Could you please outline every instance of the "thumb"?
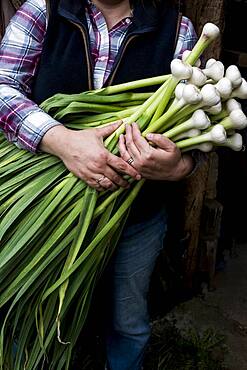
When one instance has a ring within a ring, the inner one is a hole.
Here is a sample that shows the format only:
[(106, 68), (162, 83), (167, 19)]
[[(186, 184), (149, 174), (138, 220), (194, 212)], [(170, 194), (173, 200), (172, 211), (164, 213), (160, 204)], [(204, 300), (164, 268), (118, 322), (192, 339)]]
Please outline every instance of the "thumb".
[(170, 140), (163, 135), (161, 134), (147, 134), (146, 138), (154, 144), (156, 145), (156, 147), (160, 148), (168, 152), (174, 151), (176, 148), (176, 147), (175, 143)]
[(103, 127), (100, 127), (96, 129), (99, 137), (106, 137), (110, 135), (115, 131), (116, 131), (119, 126), (124, 122), (121, 120), (119, 120), (115, 122), (110, 124)]

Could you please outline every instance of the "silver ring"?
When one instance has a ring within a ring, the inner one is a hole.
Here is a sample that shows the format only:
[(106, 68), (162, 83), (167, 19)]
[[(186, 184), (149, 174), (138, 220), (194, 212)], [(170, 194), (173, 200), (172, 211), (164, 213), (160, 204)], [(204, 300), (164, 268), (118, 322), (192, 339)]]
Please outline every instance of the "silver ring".
[(98, 179), (96, 179), (96, 181), (100, 186), (100, 182), (104, 179), (105, 179), (105, 176), (104, 175), (102, 176)]
[(134, 161), (134, 160), (131, 156), (127, 161), (127, 162), (130, 166)]

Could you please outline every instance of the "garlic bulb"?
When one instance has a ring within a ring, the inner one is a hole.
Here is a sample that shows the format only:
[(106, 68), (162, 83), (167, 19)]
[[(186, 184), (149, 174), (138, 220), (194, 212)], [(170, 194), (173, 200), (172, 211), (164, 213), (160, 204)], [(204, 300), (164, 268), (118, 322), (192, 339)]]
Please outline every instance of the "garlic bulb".
[(184, 63), (182, 60), (178, 59), (173, 59), (170, 65), (171, 69), (171, 72), (174, 77), (180, 81), (181, 80), (185, 79), (185, 80), (190, 78), (192, 74), (192, 67), (189, 65)]
[(236, 88), (240, 86), (242, 82), (242, 77), (240, 72), (237, 66), (235, 65), (231, 65), (226, 69), (225, 76), (225, 77), (229, 79), (232, 83), (233, 88)]

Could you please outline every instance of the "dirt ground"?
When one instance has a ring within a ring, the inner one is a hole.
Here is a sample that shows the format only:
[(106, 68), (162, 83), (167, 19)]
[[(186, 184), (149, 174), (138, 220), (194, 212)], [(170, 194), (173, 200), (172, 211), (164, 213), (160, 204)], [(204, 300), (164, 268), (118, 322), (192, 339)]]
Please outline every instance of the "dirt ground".
[(225, 337), (226, 351), (222, 357), (222, 364), (224, 369), (233, 370), (247, 370), (247, 244), (237, 245), (232, 256), (226, 256), (226, 267), (215, 275), (215, 290), (210, 292), (205, 289), (203, 296), (194, 298), (177, 306), (166, 315), (165, 319), (174, 323), (180, 332), (192, 328), (201, 333), (208, 329), (223, 335)]

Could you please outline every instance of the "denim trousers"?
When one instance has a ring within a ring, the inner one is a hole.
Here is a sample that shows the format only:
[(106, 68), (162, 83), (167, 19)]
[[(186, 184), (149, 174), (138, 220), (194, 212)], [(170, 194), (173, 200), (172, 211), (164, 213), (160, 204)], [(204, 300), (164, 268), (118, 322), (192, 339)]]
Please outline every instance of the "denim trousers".
[(147, 298), (151, 276), (155, 265), (156, 260), (163, 246), (163, 242), (167, 227), (167, 218), (165, 210), (155, 215), (153, 218), (141, 223), (128, 226), (124, 230), (116, 250), (114, 258), (112, 262), (111, 271), (112, 284), (111, 299), (112, 310), (110, 315), (111, 319), (108, 330), (106, 341), (107, 367), (108, 370), (141, 370), (145, 351), (150, 335), (150, 327)]

